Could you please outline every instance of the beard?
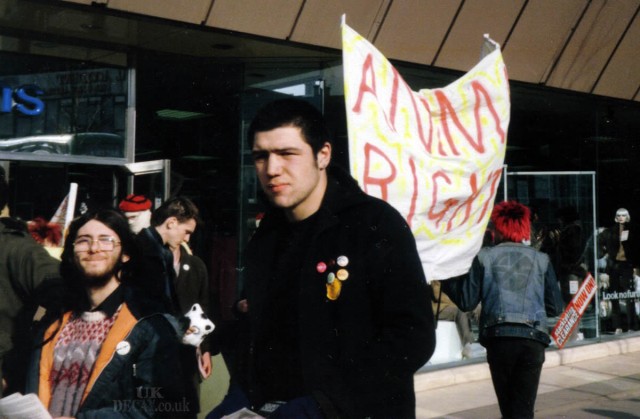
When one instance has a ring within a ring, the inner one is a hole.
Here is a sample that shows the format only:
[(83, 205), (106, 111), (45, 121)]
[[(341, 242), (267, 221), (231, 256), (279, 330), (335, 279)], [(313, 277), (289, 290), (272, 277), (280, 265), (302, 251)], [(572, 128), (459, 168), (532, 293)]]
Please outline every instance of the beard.
[(100, 288), (106, 285), (114, 276), (118, 279), (121, 266), (121, 262), (115, 263), (105, 270), (101, 272), (87, 272), (76, 259), (75, 266), (77, 273), (77, 278), (79, 278), (82, 286), (88, 288)]

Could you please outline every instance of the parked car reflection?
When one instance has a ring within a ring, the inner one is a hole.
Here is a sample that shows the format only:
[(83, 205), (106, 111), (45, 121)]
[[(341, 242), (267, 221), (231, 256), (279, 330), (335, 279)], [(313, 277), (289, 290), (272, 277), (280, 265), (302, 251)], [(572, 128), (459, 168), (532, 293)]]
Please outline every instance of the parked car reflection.
[(124, 157), (124, 137), (117, 134), (107, 133), (78, 133), (75, 134), (41, 135), (7, 139), (0, 139), (0, 152), (20, 152), (36, 154), (48, 154), (81, 155), (109, 157)]

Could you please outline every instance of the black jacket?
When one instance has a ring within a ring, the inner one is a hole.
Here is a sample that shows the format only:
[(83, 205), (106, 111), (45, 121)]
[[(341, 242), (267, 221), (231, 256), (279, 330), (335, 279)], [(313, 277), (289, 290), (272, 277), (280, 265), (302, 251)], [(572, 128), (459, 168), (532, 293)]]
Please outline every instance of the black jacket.
[[(299, 332), (298, 353), (306, 393), (315, 397), (328, 417), (415, 417), (415, 401), (413, 374), (428, 361), (435, 347), (434, 321), (430, 305), (431, 291), (426, 282), (412, 232), (400, 214), (387, 203), (363, 193), (352, 178), (345, 173), (338, 173), (329, 177), (329, 185), (312, 231), (308, 235), (302, 255), (298, 300), (291, 303), (297, 305)], [(276, 244), (278, 229), (287, 222), (281, 210), (270, 209), (247, 247), (245, 284), (253, 339), (259, 337)], [(327, 297), (327, 276), (339, 268), (336, 263), (338, 256), (347, 256), (349, 277), (342, 284), (340, 296), (334, 301)], [(249, 366), (250, 397), (254, 403), (261, 403), (260, 388), (250, 381), (251, 370)], [(319, 262), (325, 262), (328, 268), (323, 273), (318, 267)]]
[(180, 308), (175, 289), (175, 280), (176, 276), (173, 266), (173, 254), (163, 242), (155, 227), (151, 226), (143, 229), (136, 235), (136, 243), (141, 256), (137, 261), (135, 278), (138, 282), (134, 285), (146, 293), (147, 296), (157, 301), (162, 301), (165, 307), (166, 312), (176, 315), (185, 314), (180, 312)]
[(615, 224), (608, 229), (604, 244), (611, 263), (615, 262), (620, 244), (622, 244), (627, 261), (635, 268), (640, 267), (640, 234), (637, 230), (635, 224), (627, 223), (623, 223), (623, 231), (627, 231), (627, 240), (620, 242), (620, 231), (619, 224)]

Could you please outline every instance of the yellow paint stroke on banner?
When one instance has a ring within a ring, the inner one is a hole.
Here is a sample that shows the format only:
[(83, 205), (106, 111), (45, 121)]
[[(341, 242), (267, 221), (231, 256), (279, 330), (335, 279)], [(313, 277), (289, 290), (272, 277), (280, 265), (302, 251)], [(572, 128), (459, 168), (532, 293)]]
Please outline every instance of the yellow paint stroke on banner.
[(467, 272), (481, 245), (502, 173), (510, 113), (508, 77), (499, 46), (487, 37), (482, 49), (490, 51), (474, 68), (446, 87), (413, 91), (389, 61), (371, 44), (343, 22), (343, 63), (349, 139), (350, 170), (366, 193), (388, 201), (403, 215), (414, 233), (427, 279), (447, 279)]

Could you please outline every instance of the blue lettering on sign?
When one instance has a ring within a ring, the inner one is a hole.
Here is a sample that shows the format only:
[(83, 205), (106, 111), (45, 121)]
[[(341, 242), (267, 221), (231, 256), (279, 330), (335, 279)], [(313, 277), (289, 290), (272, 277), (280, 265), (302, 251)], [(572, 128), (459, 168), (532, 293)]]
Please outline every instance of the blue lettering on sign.
[(21, 86), (14, 90), (5, 85), (1, 86), (0, 113), (9, 113), (14, 109), (20, 113), (30, 116), (40, 115), (44, 111), (45, 104), (38, 96), (44, 94), (41, 88), (35, 85), (30, 84)]

